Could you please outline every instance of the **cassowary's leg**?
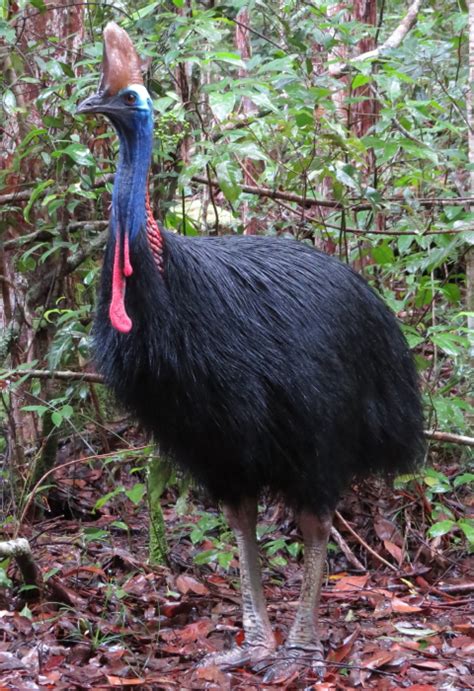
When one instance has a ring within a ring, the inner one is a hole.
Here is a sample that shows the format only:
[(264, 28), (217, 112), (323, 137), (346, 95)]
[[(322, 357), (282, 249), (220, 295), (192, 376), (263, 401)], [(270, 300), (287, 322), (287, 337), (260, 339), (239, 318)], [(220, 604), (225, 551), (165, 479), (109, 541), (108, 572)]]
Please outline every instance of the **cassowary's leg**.
[(312, 668), (316, 671), (321, 671), (323, 656), (323, 651), (319, 637), (317, 620), (328, 539), (332, 523), (332, 519), (328, 516), (320, 517), (308, 512), (302, 512), (299, 517), (299, 522), (304, 542), (304, 574), (299, 603), (295, 619), (284, 646), (279, 652), (278, 661), (273, 664), (265, 675), (264, 680), (268, 682), (283, 680), (287, 678), (297, 671), (307, 668)]
[(224, 506), (224, 513), (226, 518), (236, 537), (239, 555), (241, 587), (243, 611), (243, 624), (245, 635), (245, 640), (243, 646), (236, 646), (227, 651), (206, 656), (201, 664), (206, 666), (212, 664), (223, 667), (239, 665), (249, 662), (254, 663), (269, 657), (275, 648), (276, 644), (268, 616), (263, 591), (256, 535), (257, 511), (257, 501), (253, 499), (246, 499), (238, 507)]

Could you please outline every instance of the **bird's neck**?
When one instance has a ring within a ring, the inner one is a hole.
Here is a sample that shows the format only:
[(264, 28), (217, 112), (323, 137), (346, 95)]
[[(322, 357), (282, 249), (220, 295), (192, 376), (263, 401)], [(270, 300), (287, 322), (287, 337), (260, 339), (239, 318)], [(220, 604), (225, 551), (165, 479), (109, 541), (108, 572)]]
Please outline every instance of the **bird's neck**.
[(139, 234), (146, 231), (150, 249), (158, 269), (162, 272), (162, 238), (160, 230), (152, 214), (148, 193), (148, 176), (151, 161), (153, 126), (151, 118), (138, 118), (129, 124), (114, 122), (120, 141), (119, 161), (115, 178), (112, 199), (111, 229), (114, 245), (112, 276), (112, 292), (109, 313), (112, 326), (120, 332), (127, 333), (132, 329), (132, 322), (126, 310), (125, 303), (126, 281), (134, 272), (132, 256), (134, 243)]
[(132, 246), (139, 232), (148, 231), (152, 225), (156, 226), (155, 234), (160, 232), (153, 218), (148, 198), (148, 180), (152, 151), (153, 124), (151, 117), (146, 119), (138, 119), (134, 122), (132, 127), (125, 127), (120, 123), (114, 123), (119, 136), (120, 142), (119, 158), (112, 196), (112, 212), (111, 225), (112, 231), (116, 237), (122, 233), (127, 235), (129, 241)]

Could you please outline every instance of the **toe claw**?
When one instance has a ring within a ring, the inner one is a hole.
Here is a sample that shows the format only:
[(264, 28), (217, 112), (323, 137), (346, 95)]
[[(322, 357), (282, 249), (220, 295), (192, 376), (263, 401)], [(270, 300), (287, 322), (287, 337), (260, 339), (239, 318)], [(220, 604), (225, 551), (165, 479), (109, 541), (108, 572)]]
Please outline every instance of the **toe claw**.
[(311, 670), (320, 678), (324, 677), (325, 667), (322, 648), (318, 645), (313, 649), (309, 650), (293, 647), (284, 647), (279, 651), (278, 658), (270, 667), (262, 679), (266, 683), (278, 683), (287, 682), (292, 678), (298, 676), (306, 670)]
[(234, 646), (228, 650), (222, 652), (206, 655), (196, 666), (201, 667), (216, 666), (224, 669), (229, 669), (249, 663), (253, 666), (259, 664), (266, 666), (274, 653), (274, 648), (260, 644), (245, 643), (241, 646)]

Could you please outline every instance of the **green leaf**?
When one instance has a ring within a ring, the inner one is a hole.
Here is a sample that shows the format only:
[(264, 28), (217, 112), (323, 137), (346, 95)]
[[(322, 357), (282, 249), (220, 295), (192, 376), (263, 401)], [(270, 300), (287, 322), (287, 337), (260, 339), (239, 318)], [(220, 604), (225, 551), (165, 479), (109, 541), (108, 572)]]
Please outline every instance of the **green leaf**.
[(36, 186), (33, 190), (26, 206), (24, 210), (23, 215), (26, 221), (29, 222), (30, 218), (30, 213), (33, 206), (35, 202), (47, 188), (55, 183), (55, 180), (49, 179), (42, 182)]
[(217, 560), (220, 567), (226, 570), (228, 570), (234, 557), (234, 556), (233, 552), (229, 551), (224, 551), (226, 552), (219, 552), (217, 555)]
[(85, 541), (88, 542), (107, 539), (109, 537), (109, 533), (105, 530), (99, 528), (87, 527), (83, 529), (83, 536)]
[(245, 64), (240, 55), (235, 53), (225, 52), (217, 52), (210, 55), (210, 60), (215, 60), (228, 63), (240, 67), (245, 67)]
[(125, 491), (125, 493), (129, 500), (136, 505), (140, 504), (142, 501), (146, 491), (146, 485), (142, 483), (136, 483), (133, 487)]
[(94, 508), (95, 510), (99, 510), (107, 503), (113, 498), (125, 491), (123, 486), (118, 486), (96, 501)]
[(63, 417), (59, 411), (54, 411), (51, 416), (52, 421), (55, 426), (59, 428), (62, 423)]
[(241, 190), (238, 180), (239, 171), (234, 163), (230, 161), (222, 161), (216, 165), (216, 172), (220, 187), (226, 198), (230, 203), (234, 203), (240, 196)]
[(70, 405), (66, 405), (61, 408), (61, 414), (63, 418), (70, 419), (74, 413), (74, 409)]
[(40, 12), (45, 12), (47, 8), (46, 7), (44, 0), (29, 0), (31, 5), (36, 8), (40, 10)]
[(208, 564), (216, 560), (217, 552), (214, 548), (210, 550), (206, 550), (197, 554), (194, 558), (194, 562), (197, 564)]
[(354, 90), (370, 82), (371, 78), (368, 76), (361, 74), (357, 74), (352, 81), (352, 89)]
[(347, 166), (341, 166), (336, 171), (336, 178), (344, 185), (353, 189), (357, 189), (358, 187), (357, 183), (351, 175), (349, 174)]
[(310, 127), (314, 127), (315, 123), (313, 114), (309, 109), (305, 109), (298, 112), (295, 116), (295, 122), (299, 128)]
[(5, 111), (8, 115), (13, 115), (17, 104), (16, 99), (14, 92), (10, 89), (6, 89), (3, 94), (2, 99), (2, 104)]
[(469, 484), (474, 482), (474, 474), (467, 472), (469, 473), (464, 473), (460, 475), (456, 476), (453, 482), (453, 486), (456, 488), (465, 484)]
[(447, 332), (442, 333), (434, 333), (430, 335), (431, 341), (446, 353), (451, 356), (458, 356), (465, 352), (465, 350), (468, 346), (468, 339), (456, 334), (454, 334)]
[(456, 524), (456, 522), (452, 520), (444, 520), (435, 523), (429, 528), (428, 533), (428, 537), (435, 538), (444, 535), (451, 531), (451, 530)]
[(0, 567), (0, 588), (8, 588), (12, 587), (13, 583), (12, 582), (8, 577), (6, 572), (4, 568)]
[(461, 529), (469, 543), (474, 544), (474, 521), (467, 519), (461, 519), (457, 522), (460, 529)]
[(66, 155), (79, 165), (95, 166), (95, 160), (89, 149), (85, 145), (78, 143), (71, 143), (66, 148), (54, 153), (61, 155)]
[(373, 258), (379, 265), (390, 264), (394, 263), (394, 254), (392, 249), (389, 244), (384, 243), (372, 248), (371, 253)]
[(25, 405), (27, 406), (22, 406), (21, 410), (24, 412), (33, 412), (41, 416), (47, 411), (49, 410), (48, 406), (42, 405)]
[(225, 120), (234, 108), (236, 100), (236, 95), (230, 91), (225, 92), (211, 92), (209, 95), (209, 105), (214, 116), (219, 121)]

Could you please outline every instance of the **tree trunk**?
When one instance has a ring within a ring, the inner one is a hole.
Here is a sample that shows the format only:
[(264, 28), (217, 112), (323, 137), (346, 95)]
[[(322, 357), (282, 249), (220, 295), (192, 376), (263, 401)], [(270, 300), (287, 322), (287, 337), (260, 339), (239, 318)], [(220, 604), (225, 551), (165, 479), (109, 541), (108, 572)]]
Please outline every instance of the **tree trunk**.
[[(470, 172), (470, 190), (471, 196), (474, 196), (474, 87), (474, 0), (470, 0), (469, 5), (469, 69), (467, 99), (468, 141), (468, 156), (471, 169)], [(469, 355), (471, 366), (474, 367), (474, 245), (471, 245), (466, 254), (466, 309), (469, 314), (467, 320), (468, 326), (470, 330), (469, 335)], [(474, 212), (474, 206), (471, 206), (471, 212)]]

